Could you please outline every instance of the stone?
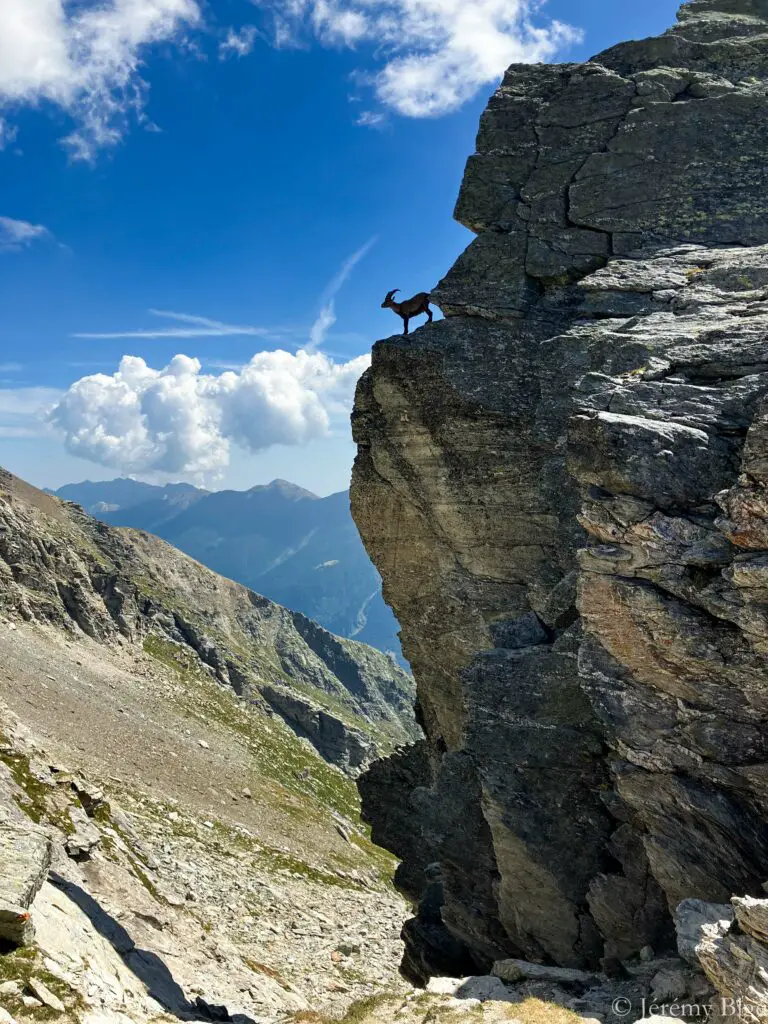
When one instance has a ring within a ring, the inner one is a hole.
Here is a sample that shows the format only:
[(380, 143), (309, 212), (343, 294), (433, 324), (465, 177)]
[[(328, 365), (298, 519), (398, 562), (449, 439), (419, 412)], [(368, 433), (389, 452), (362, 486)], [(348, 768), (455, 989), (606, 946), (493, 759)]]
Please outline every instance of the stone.
[(506, 959), (493, 964), (493, 975), (508, 983), (517, 983), (525, 980), (550, 982), (558, 985), (587, 987), (598, 982), (598, 978), (596, 974), (577, 969), (530, 963), (526, 961), (514, 959)]
[(93, 852), (101, 844), (101, 835), (99, 831), (87, 818), (81, 810), (79, 814), (70, 813), (76, 830), (67, 836), (65, 843), (66, 853), (75, 860), (82, 861), (89, 860)]
[(690, 975), (682, 965), (678, 968), (665, 968), (656, 973), (652, 978), (650, 984), (650, 991), (653, 1002), (660, 1004), (670, 1003), (682, 998), (690, 992)]
[(677, 946), (680, 956), (689, 963), (698, 964), (697, 947), (704, 937), (713, 938), (727, 934), (735, 917), (733, 909), (730, 905), (714, 904), (695, 899), (688, 899), (678, 904), (674, 915), (677, 938)]
[(513, 1002), (517, 998), (503, 982), (499, 977), (493, 975), (489, 976), (476, 976), (465, 979), (454, 994), (459, 1000), (476, 1001), (480, 1003), (489, 1002)]
[[(700, 937), (695, 949), (697, 960), (711, 984), (719, 995), (714, 1004), (721, 1018), (736, 1016), (741, 1021), (764, 1020), (768, 1015), (768, 947), (748, 933), (730, 928), (724, 931), (722, 919), (703, 924), (700, 930)], [(710, 916), (714, 918), (714, 908)]]
[(442, 976), (430, 978), (426, 986), (426, 991), (432, 994), (439, 995), (454, 995), (462, 985), (466, 979), (459, 979)]
[(51, 858), (51, 841), (46, 832), (26, 819), (17, 820), (0, 819), (0, 939), (16, 944), (27, 944), (33, 939), (34, 930), (28, 911), (46, 877)]
[(745, 897), (732, 897), (731, 902), (736, 920), (743, 931), (749, 934), (754, 938), (763, 943), (768, 944), (768, 899), (760, 899), (747, 896)]
[(31, 977), (27, 983), (30, 990), (41, 1003), (58, 1013), (64, 1013), (66, 1008), (63, 1002), (38, 978)]
[(426, 991), (435, 995), (446, 995), (455, 997), (455, 1005), (466, 1002), (477, 1005), (489, 1001), (503, 1002), (512, 1000), (510, 991), (500, 978), (492, 975), (486, 976), (472, 976), (463, 978), (441, 977), (434, 977), (429, 980), (426, 986)]
[(0, 902), (0, 938), (15, 945), (27, 945), (31, 943), (34, 937), (34, 927), (29, 910), (21, 906)]
[(16, 1019), (4, 1008), (0, 1006), (0, 1024), (16, 1024)]

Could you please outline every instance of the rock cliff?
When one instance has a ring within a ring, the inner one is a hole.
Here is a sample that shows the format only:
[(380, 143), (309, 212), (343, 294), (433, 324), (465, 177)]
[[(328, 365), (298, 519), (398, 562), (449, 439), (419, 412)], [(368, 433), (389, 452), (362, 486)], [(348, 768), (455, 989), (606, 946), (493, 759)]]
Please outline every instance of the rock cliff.
[(353, 423), (358, 449), (352, 491), (353, 513), (401, 626), (404, 651), (415, 671), (425, 743), (373, 768), (361, 781), (364, 808), (377, 840), (404, 858), (397, 880), (413, 898), (421, 897), (423, 868), (440, 862), (444, 894), (442, 940), (413, 922), (406, 929), (410, 973), (426, 975), (456, 939), (478, 967), (504, 955), (578, 968), (673, 944), (670, 910), (686, 897), (725, 903), (733, 894), (757, 896), (768, 875), (768, 660), (768, 0), (696, 0), (683, 6), (676, 26), (658, 38), (618, 45), (583, 64), (511, 67), (483, 116), (475, 153), (469, 161), (455, 216), (477, 236), (434, 293), (447, 318), (411, 336), (378, 342), (357, 394)]

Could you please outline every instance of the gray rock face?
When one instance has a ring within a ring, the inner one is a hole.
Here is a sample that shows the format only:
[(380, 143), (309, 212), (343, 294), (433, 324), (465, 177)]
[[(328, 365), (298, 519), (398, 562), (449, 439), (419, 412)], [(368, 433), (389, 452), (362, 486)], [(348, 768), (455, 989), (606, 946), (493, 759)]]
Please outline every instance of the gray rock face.
[(264, 686), (261, 693), (270, 706), (288, 722), (297, 734), (309, 740), (315, 748), (321, 751), (326, 759), (354, 776), (365, 765), (370, 762), (373, 743), (360, 730), (350, 726), (337, 716), (330, 714), (311, 700), (289, 690), (272, 686)]
[(686, 899), (679, 904), (674, 913), (678, 952), (682, 958), (692, 964), (697, 962), (697, 947), (704, 937), (715, 939), (728, 933), (734, 919), (733, 908), (727, 904), (715, 904), (696, 899)]
[[(683, 7), (677, 26), (659, 38), (623, 44), (580, 66), (512, 66), (485, 113), (458, 201), (457, 218), (478, 235), (434, 293), (447, 318), (406, 338), (379, 342), (358, 391), (353, 423), (358, 449), (352, 492), (353, 513), (402, 627), (403, 646), (417, 679), (432, 782), (412, 790), (403, 772), (398, 834), (411, 822), (412, 863), (440, 860), (445, 884), (444, 922), (481, 960), (513, 957), (580, 967), (674, 944), (669, 910), (687, 898), (724, 902), (735, 892), (758, 895), (768, 874), (766, 703), (768, 595), (768, 198), (768, 3), (751, 0), (699, 0)], [(365, 812), (382, 841), (392, 810), (379, 819), (374, 790), (363, 783)], [(471, 839), (464, 848), (454, 840), (463, 825)]]
[(18, 819), (4, 815), (0, 820), (0, 940), (21, 945), (32, 941), (34, 932), (29, 909), (35, 897), (46, 879), (51, 859), (51, 841), (43, 828), (39, 828), (19, 815)]
[[(687, 957), (698, 962), (717, 994), (710, 1004), (710, 1016), (717, 1020), (734, 1019), (745, 1022), (764, 1021), (768, 1014), (768, 900), (748, 897), (732, 897), (731, 906), (722, 906), (689, 900), (677, 910), (676, 919), (681, 950), (685, 948)], [(685, 906), (697, 903), (695, 908)]]

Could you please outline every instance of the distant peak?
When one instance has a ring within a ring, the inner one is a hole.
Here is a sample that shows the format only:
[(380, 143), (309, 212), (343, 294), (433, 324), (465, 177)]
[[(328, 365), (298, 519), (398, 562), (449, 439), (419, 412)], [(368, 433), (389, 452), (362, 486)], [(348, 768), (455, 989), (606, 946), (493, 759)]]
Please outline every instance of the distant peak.
[(309, 499), (318, 500), (318, 496), (312, 492), (288, 481), (283, 479), (278, 478), (265, 485), (257, 485), (250, 489), (250, 493), (267, 492), (277, 493), (287, 499), (292, 500)]

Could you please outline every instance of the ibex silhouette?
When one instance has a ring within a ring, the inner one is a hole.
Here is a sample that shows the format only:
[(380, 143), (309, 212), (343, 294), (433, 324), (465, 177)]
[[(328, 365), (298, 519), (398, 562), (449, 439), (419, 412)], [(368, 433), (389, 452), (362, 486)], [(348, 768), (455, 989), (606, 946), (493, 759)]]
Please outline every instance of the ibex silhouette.
[(427, 314), (429, 323), (433, 322), (433, 315), (430, 307), (431, 295), (427, 293), (419, 293), (411, 298), (400, 302), (394, 301), (393, 297), (400, 289), (396, 289), (387, 293), (385, 300), (382, 304), (382, 308), (390, 308), (404, 320), (404, 336), (409, 335), (409, 319), (422, 314)]

